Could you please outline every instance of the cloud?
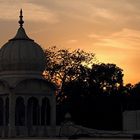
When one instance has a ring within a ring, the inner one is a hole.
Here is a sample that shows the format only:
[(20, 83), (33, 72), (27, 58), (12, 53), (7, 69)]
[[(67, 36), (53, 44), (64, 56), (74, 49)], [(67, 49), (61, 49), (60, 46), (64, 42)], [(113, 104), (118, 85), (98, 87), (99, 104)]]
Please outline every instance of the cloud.
[[(83, 22), (90, 23), (97, 28), (103, 32), (118, 31), (124, 29), (122, 28), (139, 29), (140, 31), (140, 11), (139, 9), (140, 5), (140, 1), (138, 0), (132, 1), (134, 0), (75, 0), (77, 1), (64, 0), (58, 1), (60, 0), (43, 0), (39, 1), (33, 0), (1, 0), (0, 11), (0, 19), (17, 19), (17, 15), (19, 8), (23, 8), (25, 12), (25, 15), (28, 20), (36, 21), (41, 21), (50, 23), (65, 22), (71, 22), (75, 20), (78, 21), (74, 24), (78, 24), (78, 22)], [(105, 31), (104, 28), (108, 28), (108, 31), (107, 30)]]
[(139, 9), (140, 5), (140, 1), (138, 0), (132, 1), (134, 0), (78, 0), (74, 1), (66, 0), (61, 0), (61, 2), (57, 0), (53, 0), (52, 3), (52, 5), (56, 7), (57, 12), (68, 19), (69, 18), (85, 22), (92, 22), (96, 29), (98, 27), (104, 31), (104, 28), (108, 28), (108, 31), (113, 30), (121, 30), (124, 28), (139, 29), (140, 31), (140, 25), (139, 27), (140, 21), (140, 11)]
[(140, 40), (140, 31), (139, 30), (135, 30), (124, 28), (122, 31), (114, 33), (115, 34), (112, 34), (113, 37), (120, 38), (127, 40), (136, 40), (134, 41), (139, 40)]
[(79, 40), (72, 39), (70, 40), (68, 40), (67, 43), (70, 44), (77, 43), (78, 41)]
[(7, 0), (8, 1), (2, 0), (0, 2), (1, 2), (0, 9), (0, 19), (3, 20), (17, 20), (17, 16), (19, 13), (20, 8), (22, 8), (24, 12), (24, 16), (26, 19), (27, 20), (37, 22), (42, 22), (53, 23), (57, 23), (59, 21), (56, 13), (55, 13), (48, 8), (38, 5), (34, 3), (27, 2), (27, 0), (23, 1), (24, 0), (19, 1), (17, 0), (13, 1)]
[(101, 36), (94, 33), (91, 34), (89, 34), (88, 37), (92, 39), (99, 39), (100, 37)]
[(120, 31), (118, 32), (111, 33), (108, 35), (100, 35), (93, 33), (95, 34), (89, 34), (88, 37), (92, 40), (93, 38), (93, 45), (97, 47), (101, 46), (99, 47), (102, 48), (106, 48), (106, 50), (109, 46), (109, 48), (113, 48), (127, 50), (140, 51), (140, 47), (139, 49), (140, 43), (140, 31), (139, 31), (125, 28)]

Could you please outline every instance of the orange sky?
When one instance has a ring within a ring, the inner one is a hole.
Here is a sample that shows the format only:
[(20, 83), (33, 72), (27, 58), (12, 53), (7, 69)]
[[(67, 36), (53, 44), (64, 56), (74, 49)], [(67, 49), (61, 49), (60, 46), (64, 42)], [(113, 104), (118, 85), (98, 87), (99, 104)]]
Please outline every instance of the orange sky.
[(76, 49), (78, 48), (95, 53), (97, 58), (102, 62), (111, 63), (115, 63), (124, 70), (124, 82), (126, 83), (130, 82), (134, 84), (140, 81), (140, 16), (140, 0), (37, 0), (0, 0), (0, 44), (1, 46), (8, 40), (14, 36), (17, 30), (18, 26), (17, 22), (20, 8), (23, 8), (24, 14), (25, 25), (24, 26), (28, 35), (32, 38), (43, 47), (47, 47), (56, 45), (57, 47), (64, 48)]

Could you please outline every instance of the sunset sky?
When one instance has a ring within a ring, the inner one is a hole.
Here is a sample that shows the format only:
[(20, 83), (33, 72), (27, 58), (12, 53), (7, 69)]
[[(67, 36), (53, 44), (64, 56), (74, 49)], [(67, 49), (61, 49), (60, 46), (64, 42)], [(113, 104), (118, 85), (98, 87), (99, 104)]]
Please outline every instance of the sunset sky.
[(130, 82), (134, 84), (140, 81), (140, 0), (0, 0), (0, 46), (1, 46), (14, 36), (18, 28), (18, 22), (17, 24), (20, 9), (23, 8), (24, 19), (25, 23), (24, 26), (29, 37), (33, 39), (43, 47), (57, 46), (59, 48), (79, 49), (83, 49), (88, 52), (92, 52), (96, 54), (97, 59), (102, 62), (109, 63), (114, 63), (120, 67), (124, 70), (124, 82), (126, 83)]

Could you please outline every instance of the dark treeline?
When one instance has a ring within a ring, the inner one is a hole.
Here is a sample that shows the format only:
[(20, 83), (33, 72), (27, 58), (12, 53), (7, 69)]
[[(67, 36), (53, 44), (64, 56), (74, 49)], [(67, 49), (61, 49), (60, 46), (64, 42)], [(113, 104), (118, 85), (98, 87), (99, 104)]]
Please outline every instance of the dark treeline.
[(124, 85), (123, 82), (123, 70), (114, 64), (110, 64), (98, 63), (94, 54), (92, 53), (88, 53), (82, 50), (75, 50), (71, 52), (66, 49), (59, 50), (58, 51), (56, 47), (52, 47), (52, 48), (45, 50), (46, 58), (46, 70), (43, 75), (50, 81), (54, 83), (59, 87), (59, 91), (58, 91), (56, 96), (57, 104), (57, 124), (61, 124), (64, 120), (64, 116), (68, 111), (71, 115), (73, 121), (77, 124), (97, 129), (112, 130), (122, 130), (122, 115), (123, 111), (128, 110), (136, 110), (140, 109), (140, 82), (135, 85), (130, 84)]

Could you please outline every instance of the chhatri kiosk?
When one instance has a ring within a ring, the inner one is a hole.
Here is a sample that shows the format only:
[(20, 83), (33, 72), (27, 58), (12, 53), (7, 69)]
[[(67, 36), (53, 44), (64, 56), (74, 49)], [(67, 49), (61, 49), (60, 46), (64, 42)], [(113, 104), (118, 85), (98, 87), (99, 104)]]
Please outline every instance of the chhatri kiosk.
[(45, 56), (43, 51), (41, 47), (31, 39), (27, 35), (23, 27), (23, 22), (24, 24), (22, 13), (21, 9), (19, 18), (20, 16), (19, 24), (20, 26), (15, 37), (9, 40), (6, 44), (1, 47), (0, 52), (0, 137), (7, 137), (28, 136), (26, 137), (35, 136), (55, 136), (56, 114), (56, 107), (55, 94), (56, 88), (54, 85), (43, 78), (42, 74), (45, 69)]

